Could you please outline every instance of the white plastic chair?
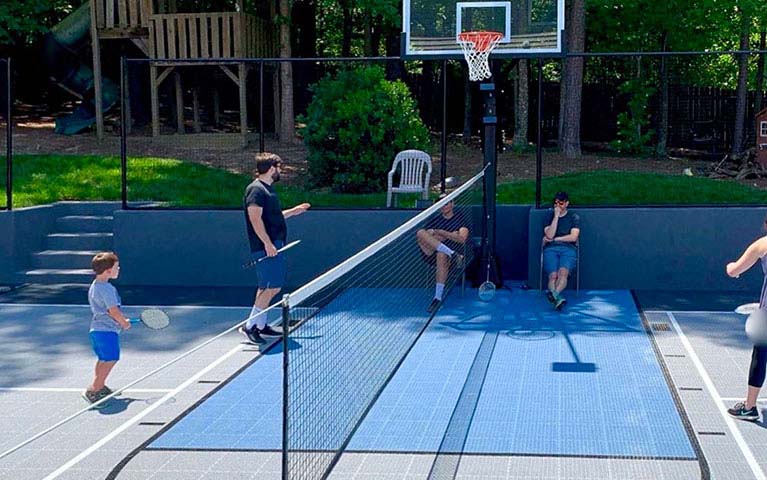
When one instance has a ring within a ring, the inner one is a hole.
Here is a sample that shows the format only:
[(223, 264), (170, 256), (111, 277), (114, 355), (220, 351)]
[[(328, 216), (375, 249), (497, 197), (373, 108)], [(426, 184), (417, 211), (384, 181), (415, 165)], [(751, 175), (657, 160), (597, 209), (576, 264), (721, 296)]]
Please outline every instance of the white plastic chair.
[[(431, 157), (426, 152), (411, 149), (399, 152), (395, 158), (391, 170), (388, 174), (387, 203), (386, 204), (387, 208), (392, 206), (392, 202), (393, 194), (404, 193), (421, 193), (424, 200), (428, 200), (429, 188), (429, 183), (432, 170)], [(393, 184), (394, 176), (399, 166), (401, 170), (399, 185), (395, 187)], [(396, 205), (396, 196), (394, 199)]]

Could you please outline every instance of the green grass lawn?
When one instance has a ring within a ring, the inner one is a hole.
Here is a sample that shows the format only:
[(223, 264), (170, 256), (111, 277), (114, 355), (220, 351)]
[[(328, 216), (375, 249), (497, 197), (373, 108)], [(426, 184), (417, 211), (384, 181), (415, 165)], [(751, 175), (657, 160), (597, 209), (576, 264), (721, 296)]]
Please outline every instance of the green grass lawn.
[[(739, 204), (767, 204), (767, 192), (727, 180), (647, 173), (600, 171), (593, 171), (543, 179), (543, 199), (550, 199), (558, 189), (570, 192), (573, 205)], [(16, 155), (14, 159), (14, 208), (39, 205), (62, 200), (120, 200), (120, 163), (118, 157), (59, 155)], [(194, 207), (240, 207), (244, 187), (252, 180), (247, 176), (193, 163), (169, 159), (149, 158), (130, 158), (128, 172), (129, 202), (157, 202), (163, 205)], [(317, 207), (364, 208), (385, 206), (385, 193), (359, 195), (337, 194), (327, 191), (307, 191), (297, 187), (278, 185), (282, 203), (287, 207), (306, 201)], [(498, 185), (498, 204), (533, 204), (535, 186), (532, 180)], [(5, 160), (0, 156), (0, 206), (5, 202)], [(400, 206), (412, 206), (415, 200), (413, 196), (400, 199)]]

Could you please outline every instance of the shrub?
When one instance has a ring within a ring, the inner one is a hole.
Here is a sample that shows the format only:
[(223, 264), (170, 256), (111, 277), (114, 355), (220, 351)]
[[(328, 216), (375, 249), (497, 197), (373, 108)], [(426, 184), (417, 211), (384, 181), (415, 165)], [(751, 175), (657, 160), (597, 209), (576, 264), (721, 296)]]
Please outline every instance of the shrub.
[(383, 69), (379, 67), (360, 67), (341, 71), (334, 77), (325, 77), (312, 87), (314, 96), (305, 116), (298, 121), (305, 124), (301, 131), (308, 149), (309, 175), (312, 186), (331, 187), (333, 191), (341, 193), (366, 193), (383, 191), (386, 187), (386, 175), (397, 152), (410, 148), (425, 149), (428, 144), (428, 132), (418, 114), (416, 104), (404, 82), (386, 80)]
[(655, 134), (654, 130), (647, 128), (650, 122), (650, 115), (648, 111), (648, 104), (650, 97), (654, 92), (654, 88), (644, 81), (635, 79), (627, 81), (618, 87), (621, 93), (629, 95), (628, 112), (623, 112), (618, 115), (618, 139), (610, 143), (611, 147), (620, 153), (627, 154), (638, 154), (647, 153), (651, 150), (649, 143)]

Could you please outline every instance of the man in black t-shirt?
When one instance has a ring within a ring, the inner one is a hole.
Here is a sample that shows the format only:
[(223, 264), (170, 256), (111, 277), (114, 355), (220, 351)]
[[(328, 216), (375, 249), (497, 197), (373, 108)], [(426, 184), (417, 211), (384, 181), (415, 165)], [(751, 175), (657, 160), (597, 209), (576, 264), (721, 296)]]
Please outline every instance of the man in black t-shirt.
[(271, 154), (259, 154), (256, 161), (257, 179), (246, 187), (243, 202), (246, 226), (253, 260), (266, 257), (256, 264), (258, 280), (258, 288), (250, 315), (245, 325), (239, 329), (252, 343), (259, 344), (266, 343), (261, 335), (281, 335), (281, 333), (271, 328), (267, 323), (265, 310), (284, 285), (286, 274), (285, 256), (278, 254), (277, 250), (285, 245), (287, 235), (286, 218), (304, 213), (310, 207), (310, 203), (304, 203), (287, 210), (281, 210), (279, 199), (272, 184), (280, 179), (281, 161), (278, 156)]
[(569, 274), (577, 265), (577, 244), (580, 232), (580, 220), (578, 215), (568, 211), (569, 199), (567, 192), (561, 191), (554, 196), (554, 207), (544, 230), (543, 245), (543, 267), (548, 279), (548, 288), (546, 292), (547, 297), (556, 309), (561, 309), (566, 301), (560, 294), (566, 287)]
[[(426, 259), (436, 255), (436, 281), (434, 298), (426, 310), (430, 313), (436, 311), (441, 303), (450, 265), (454, 260), (459, 262), (463, 261), (463, 255), (455, 251), (461, 249), (469, 236), (469, 231), (462, 215), (454, 211), (454, 202), (450, 201), (441, 208), (440, 214), (429, 221), (424, 229), (417, 230), (416, 236), (418, 245)], [(443, 198), (446, 194), (442, 194), (439, 198)]]

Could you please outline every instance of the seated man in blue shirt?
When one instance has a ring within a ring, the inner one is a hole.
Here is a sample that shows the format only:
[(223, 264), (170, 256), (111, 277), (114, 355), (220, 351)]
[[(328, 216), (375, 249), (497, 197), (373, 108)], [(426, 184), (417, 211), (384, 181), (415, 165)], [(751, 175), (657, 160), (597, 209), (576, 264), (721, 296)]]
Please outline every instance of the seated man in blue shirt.
[(557, 310), (561, 309), (566, 301), (560, 294), (566, 287), (569, 274), (576, 267), (577, 257), (577, 244), (580, 232), (579, 218), (577, 214), (568, 212), (569, 198), (567, 192), (561, 191), (554, 196), (554, 207), (547, 225), (544, 229), (543, 246), (543, 267), (548, 279), (548, 288), (546, 292), (547, 297)]

